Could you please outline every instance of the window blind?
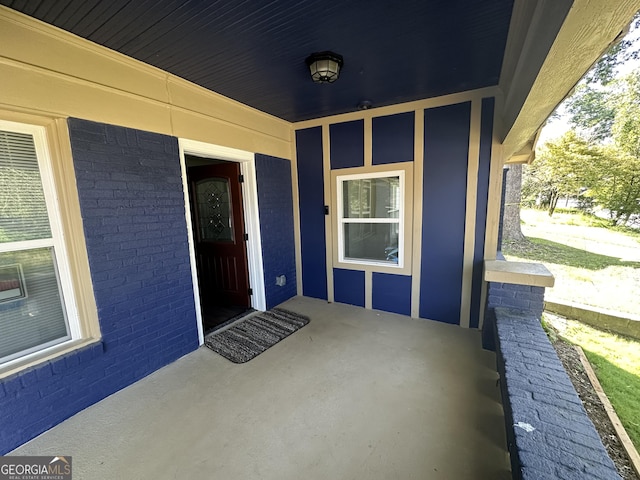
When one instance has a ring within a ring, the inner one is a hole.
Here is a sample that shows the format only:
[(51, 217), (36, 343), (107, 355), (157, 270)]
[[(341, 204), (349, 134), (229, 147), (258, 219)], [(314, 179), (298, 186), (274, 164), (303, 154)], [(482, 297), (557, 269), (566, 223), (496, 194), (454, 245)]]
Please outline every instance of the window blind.
[(33, 138), (30, 134), (14, 132), (0, 131), (0, 243), (51, 238), (51, 232)]
[(0, 130), (0, 246), (4, 245), (0, 254), (0, 364), (13, 359), (69, 339), (70, 335), (58, 275), (54, 246), (33, 245), (30, 241), (37, 240), (53, 240), (33, 135), (29, 134)]

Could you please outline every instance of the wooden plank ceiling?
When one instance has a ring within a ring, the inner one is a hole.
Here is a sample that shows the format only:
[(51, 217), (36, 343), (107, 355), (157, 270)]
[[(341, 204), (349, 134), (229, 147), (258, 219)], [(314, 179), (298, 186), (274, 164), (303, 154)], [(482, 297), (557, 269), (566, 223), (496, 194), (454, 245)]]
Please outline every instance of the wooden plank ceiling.
[[(313, 0), (0, 0), (1, 4), (156, 67), (255, 108), (292, 122), (356, 110), (360, 102), (368, 100), (376, 107), (494, 85), (498, 83), (513, 4), (513, 0), (358, 0), (332, 2)], [(340, 79), (333, 84), (321, 85), (312, 83), (304, 60), (312, 52), (330, 50), (343, 55), (345, 63)]]

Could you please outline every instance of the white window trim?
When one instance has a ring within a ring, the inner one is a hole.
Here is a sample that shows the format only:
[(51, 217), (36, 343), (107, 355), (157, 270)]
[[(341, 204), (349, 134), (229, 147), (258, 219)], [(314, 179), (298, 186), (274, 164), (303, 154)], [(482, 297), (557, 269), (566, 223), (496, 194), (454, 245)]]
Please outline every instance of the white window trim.
[(51, 231), (51, 238), (38, 240), (0, 244), (0, 253), (40, 248), (53, 247), (58, 279), (62, 293), (62, 301), (69, 333), (68, 337), (56, 340), (21, 351), (17, 356), (0, 364), (0, 378), (59, 354), (79, 347), (90, 342), (83, 342), (83, 329), (80, 322), (75, 293), (69, 265), (69, 257), (66, 246), (59, 202), (56, 188), (52, 163), (46, 129), (45, 126), (20, 123), (4, 120), (0, 120), (0, 130), (10, 131), (32, 135), (34, 143)]
[[(342, 175), (336, 177), (337, 200), (336, 207), (337, 211), (338, 259), (339, 262), (357, 265), (368, 265), (400, 269), (404, 268), (405, 249), (404, 244), (405, 229), (404, 226), (404, 219), (406, 206), (405, 199), (405, 170), (390, 170), (388, 171)], [(343, 204), (343, 181), (354, 180), (394, 177), (399, 177), (400, 199), (399, 218), (345, 218), (342, 206)], [(398, 244), (398, 263), (345, 257), (344, 249), (344, 226), (351, 223), (355, 224), (359, 223), (376, 224), (398, 224), (399, 231)]]
[[(337, 268), (353, 270), (401, 275), (411, 275), (412, 271), (414, 224), (413, 220), (414, 162), (400, 162), (396, 163), (331, 170), (331, 200), (329, 207), (331, 227), (327, 233), (332, 244), (333, 268)], [(347, 177), (353, 175), (360, 175), (364, 178), (385, 177), (398, 172), (403, 172), (402, 206), (404, 210), (400, 216), (402, 224), (402, 237), (403, 252), (402, 265), (386, 262), (341, 260), (339, 252), (342, 242), (341, 225), (338, 219), (342, 205), (341, 201), (338, 197), (341, 189), (338, 177)]]

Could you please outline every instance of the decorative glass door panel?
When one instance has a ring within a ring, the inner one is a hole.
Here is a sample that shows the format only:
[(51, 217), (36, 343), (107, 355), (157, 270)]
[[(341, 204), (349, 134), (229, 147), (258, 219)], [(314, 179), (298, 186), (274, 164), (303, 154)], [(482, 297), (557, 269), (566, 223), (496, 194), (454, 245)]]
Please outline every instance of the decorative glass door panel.
[(200, 222), (199, 229), (200, 241), (233, 242), (233, 228), (232, 209), (229, 184), (229, 180), (225, 178), (210, 178), (197, 182), (196, 187), (196, 191), (198, 214)]

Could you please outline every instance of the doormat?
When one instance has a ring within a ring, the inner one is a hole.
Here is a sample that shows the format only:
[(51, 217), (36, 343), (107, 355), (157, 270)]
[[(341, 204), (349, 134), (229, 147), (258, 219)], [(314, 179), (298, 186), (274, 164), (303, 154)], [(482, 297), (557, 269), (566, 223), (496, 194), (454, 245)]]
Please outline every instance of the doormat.
[(252, 316), (232, 327), (223, 331), (210, 333), (205, 339), (205, 345), (215, 352), (235, 363), (244, 363), (252, 359), (310, 322), (310, 318), (281, 308), (275, 308)]

